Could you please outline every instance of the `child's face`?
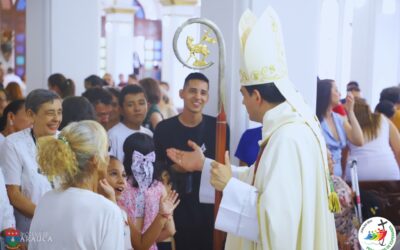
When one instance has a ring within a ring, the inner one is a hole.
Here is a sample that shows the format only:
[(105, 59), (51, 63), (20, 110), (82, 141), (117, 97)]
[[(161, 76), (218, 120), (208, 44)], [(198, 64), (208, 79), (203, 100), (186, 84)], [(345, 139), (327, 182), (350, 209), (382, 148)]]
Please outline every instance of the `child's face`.
[(124, 98), (124, 102), (122, 108), (122, 114), (124, 118), (124, 121), (133, 124), (140, 126), (143, 122), (145, 118), (147, 111), (147, 102), (144, 93), (138, 93), (136, 94), (127, 94)]
[(115, 159), (110, 159), (109, 165), (107, 170), (107, 174), (106, 178), (108, 182), (114, 189), (116, 197), (116, 199), (118, 199), (124, 190), (126, 186), (126, 174), (123, 166), (120, 161), (119, 161)]

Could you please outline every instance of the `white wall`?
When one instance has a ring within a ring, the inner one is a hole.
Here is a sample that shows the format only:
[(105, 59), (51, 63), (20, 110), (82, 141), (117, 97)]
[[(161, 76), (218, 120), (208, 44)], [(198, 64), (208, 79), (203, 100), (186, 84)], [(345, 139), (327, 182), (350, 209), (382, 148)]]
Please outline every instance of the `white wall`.
[[(400, 64), (399, 49), (400, 51), (400, 33), (398, 32), (400, 28), (400, 23), (399, 19), (400, 13), (399, 9), (396, 13), (390, 15), (386, 14), (382, 14), (381, 7), (382, 2), (378, 2), (375, 11), (375, 39), (373, 61), (373, 72), (371, 96), (369, 97), (370, 102), (374, 107), (379, 100), (379, 94), (382, 89), (386, 87), (393, 86), (398, 84), (398, 67)], [(397, 9), (400, 8), (400, 1), (397, 1)]]
[(372, 64), (374, 55), (373, 50), (374, 46), (374, 36), (375, 2), (377, 1), (366, 1), (364, 5), (360, 8), (356, 8), (354, 11), (353, 28), (352, 55), (351, 72), (351, 79), (359, 82), (364, 97), (370, 101), (372, 94), (372, 76), (373, 78)]
[(47, 88), (47, 77), (50, 72), (50, 32), (50, 0), (44, 0), (40, 1), (27, 1), (26, 14), (26, 32), (27, 36), (26, 43), (26, 66), (27, 92), (37, 88)]
[(100, 27), (101, 23), (100, 16), (100, 6), (98, 1), (65, 0), (52, 1), (51, 24), (51, 65), (51, 73), (60, 72), (73, 79), (77, 87), (76, 91), (78, 95), (84, 90), (83, 83), (84, 78), (92, 74), (98, 74), (99, 66), (99, 51)]
[(315, 107), (316, 99), (316, 81), (318, 65), (318, 51), (319, 13), (321, 5), (320, 0), (297, 1), (283, 0), (273, 0), (269, 1), (254, 1), (253, 11), (260, 15), (263, 10), (269, 5), (273, 7), (280, 17), (286, 50), (286, 54), (288, 66), (289, 76), (294, 84), (303, 95), (305, 99), (310, 106)]
[(63, 0), (52, 1), (50, 0), (42, 0), (40, 1), (27, 1), (27, 82), (29, 91), (36, 88), (47, 88), (47, 77), (53, 73), (62, 73), (75, 81), (76, 87), (76, 92), (78, 95), (84, 90), (83, 83), (84, 78), (91, 74), (97, 74), (99, 69), (99, 50), (100, 28), (99, 1)]
[(354, 9), (352, 54), (351, 79), (359, 82), (364, 96), (370, 104), (373, 109), (379, 100), (379, 93), (383, 88), (399, 84), (400, 52), (400, 1), (396, 0), (396, 12), (390, 15), (382, 13), (382, 1), (366, 1), (363, 7)]
[[(197, 6), (165, 6), (162, 10), (162, 54), (162, 80), (168, 82), (170, 86), (169, 93), (176, 107), (183, 108), (183, 102), (179, 96), (179, 91), (183, 86), (185, 77), (190, 73), (194, 71), (185, 67), (177, 60), (173, 51), (173, 39), (176, 29), (180, 26), (187, 20), (194, 17), (199, 17), (200, 13), (200, 8)], [(185, 28), (182, 32), (178, 41), (178, 46), (180, 49), (180, 54), (185, 60), (188, 53), (185, 41), (187, 35), (193, 36), (197, 42), (198, 40), (198, 27), (192, 25)]]

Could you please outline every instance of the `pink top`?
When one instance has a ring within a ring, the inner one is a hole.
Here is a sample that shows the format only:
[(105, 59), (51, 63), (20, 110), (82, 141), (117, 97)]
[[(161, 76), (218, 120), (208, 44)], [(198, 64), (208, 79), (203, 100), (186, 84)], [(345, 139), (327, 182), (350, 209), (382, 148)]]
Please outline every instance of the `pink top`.
[[(164, 187), (162, 183), (156, 180), (152, 184), (145, 192), (145, 196), (144, 201), (145, 205), (143, 226), (142, 233), (146, 231), (154, 220), (158, 213), (159, 209), (159, 203), (163, 193)], [(132, 222), (136, 222), (135, 221), (136, 198), (139, 192), (139, 188), (133, 187), (132, 184), (132, 179), (128, 179), (128, 184), (125, 190), (118, 201), (118, 205), (122, 207), (127, 213), (129, 218)], [(150, 248), (150, 250), (157, 250), (156, 244), (153, 244)]]

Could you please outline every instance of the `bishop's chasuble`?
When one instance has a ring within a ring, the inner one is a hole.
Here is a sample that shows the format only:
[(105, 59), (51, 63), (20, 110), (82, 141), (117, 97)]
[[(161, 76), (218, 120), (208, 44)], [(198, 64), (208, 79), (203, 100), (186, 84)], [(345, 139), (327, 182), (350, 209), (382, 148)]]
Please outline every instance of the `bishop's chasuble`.
[[(225, 249), (230, 250), (253, 250), (283, 249), (324, 250), (337, 249), (336, 233), (333, 214), (328, 210), (328, 196), (324, 168), (324, 161), (326, 161), (326, 145), (320, 145), (313, 132), (299, 114), (294, 111), (288, 103), (285, 102), (266, 112), (263, 118), (263, 135), (260, 145), (265, 145), (254, 178), (255, 166), (249, 168), (232, 166), (233, 176), (223, 191), (223, 196), (216, 221), (215, 227), (228, 233)], [(213, 202), (214, 192), (209, 182), (211, 160), (206, 159), (202, 174), (200, 193), (200, 201), (205, 202)]]

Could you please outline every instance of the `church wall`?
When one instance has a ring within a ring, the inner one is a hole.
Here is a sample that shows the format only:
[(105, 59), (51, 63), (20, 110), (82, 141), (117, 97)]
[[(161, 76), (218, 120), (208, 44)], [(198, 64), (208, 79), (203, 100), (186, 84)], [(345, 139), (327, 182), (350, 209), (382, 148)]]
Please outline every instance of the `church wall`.
[(84, 90), (83, 83), (84, 78), (91, 74), (97, 74), (99, 67), (99, 46), (100, 34), (99, 1), (63, 0), (53, 1), (47, 0), (41, 1), (27, 1), (27, 69), (28, 89), (29, 91), (36, 88), (47, 88), (47, 78), (50, 74), (60, 72), (64, 74), (75, 81), (76, 87), (76, 94), (80, 95)]

